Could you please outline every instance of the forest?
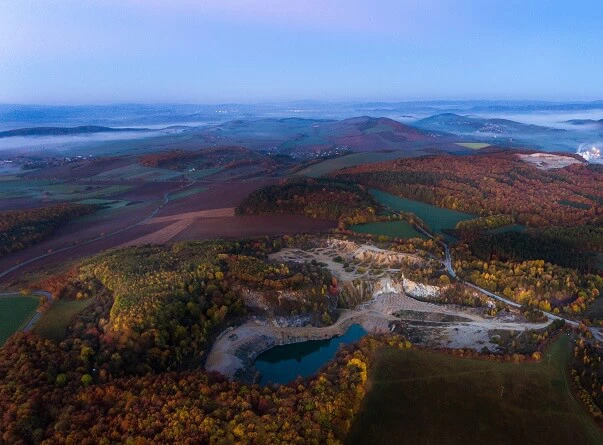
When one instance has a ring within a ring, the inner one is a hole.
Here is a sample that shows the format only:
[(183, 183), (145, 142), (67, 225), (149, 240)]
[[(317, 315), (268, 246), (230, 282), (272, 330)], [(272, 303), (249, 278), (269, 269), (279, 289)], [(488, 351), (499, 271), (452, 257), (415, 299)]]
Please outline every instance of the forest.
[(584, 329), (574, 343), (571, 376), (578, 391), (578, 397), (594, 418), (599, 421), (603, 420), (603, 373), (602, 352), (601, 348), (593, 345), (589, 338), (589, 332)]
[(473, 254), (482, 260), (519, 261), (542, 259), (547, 262), (564, 267), (577, 269), (583, 272), (595, 272), (598, 268), (597, 253), (603, 252), (603, 227), (587, 226), (580, 226), (576, 227), (553, 227), (530, 229), (524, 232), (511, 232), (491, 234), (483, 233), (469, 238), (465, 235), (466, 239)]
[[(271, 301), (273, 311), (287, 313), (293, 310), (299, 313), (315, 313), (318, 323), (322, 314), (331, 310), (327, 291), (332, 279), (328, 270), (314, 264), (271, 264), (264, 261), (266, 254), (280, 248), (282, 241), (261, 239), (247, 242), (207, 241), (177, 243), (170, 246), (148, 246), (110, 251), (83, 262), (79, 267), (73, 290), (85, 289), (82, 296), (86, 298), (100, 286), (106, 288), (114, 298), (109, 314), (100, 321), (99, 339), (105, 350), (116, 347), (125, 363), (136, 363), (136, 368), (126, 369), (125, 372), (145, 373), (151, 370), (162, 371), (185, 366), (201, 357), (212, 334), (223, 327), (225, 322), (245, 314), (247, 310), (242, 295), (249, 289), (259, 290), (266, 300)], [(293, 301), (277, 298), (277, 291), (284, 289), (293, 292), (303, 289), (306, 298)], [(98, 369), (112, 368), (111, 358), (103, 357), (94, 365)]]
[[(0, 401), (2, 441), (12, 443), (42, 442), (95, 443), (101, 438), (160, 441), (182, 440), (184, 425), (205, 441), (210, 435), (215, 443), (244, 435), (252, 443), (262, 443), (263, 438), (286, 432), (287, 437), (306, 437), (313, 443), (324, 443), (339, 431), (344, 435), (354, 414), (350, 409), (362, 388), (356, 386), (364, 366), (356, 367), (349, 364), (351, 357), (336, 363), (331, 374), (326, 374), (306, 388), (298, 383), (278, 389), (250, 387), (199, 371), (211, 339), (227, 325), (255, 308), (246, 308), (243, 289), (260, 290), (262, 295), (274, 296), (270, 301), (277, 311), (281, 303), (277, 291), (303, 291), (304, 298), (287, 301), (282, 313), (316, 313), (314, 324), (321, 325), (334, 300), (327, 293), (336, 291), (336, 285), (328, 270), (316, 263), (268, 263), (266, 255), (292, 243), (304, 242), (303, 236), (298, 240), (293, 237), (254, 239), (234, 242), (224, 241), (181, 242), (168, 246), (146, 246), (112, 250), (82, 262), (73, 270), (55, 280), (52, 288), (57, 298), (93, 299), (92, 303), (71, 324), (64, 340), (57, 344), (31, 333), (14, 335), (0, 351)], [(141, 408), (132, 403), (130, 388), (138, 388), (139, 403), (147, 405), (145, 424), (133, 422), (132, 416)], [(254, 429), (248, 432), (249, 418), (256, 418)], [(306, 407), (325, 404), (320, 413)], [(169, 414), (161, 408), (173, 405), (175, 410)], [(186, 406), (192, 409), (183, 417), (179, 414)], [(95, 423), (95, 428), (87, 429), (86, 423)], [(108, 422), (97, 421), (104, 416)]]
[(562, 267), (540, 259), (519, 261), (494, 259), (483, 260), (473, 255), (468, 245), (464, 243), (460, 243), (453, 247), (454, 268), (460, 278), (471, 282), (485, 289), (503, 296), (524, 305), (555, 313), (577, 314), (585, 310), (603, 291), (603, 276), (592, 273), (581, 273), (576, 269)]
[(600, 173), (600, 166), (592, 164), (576, 164), (553, 170), (541, 170), (520, 160), (515, 151), (492, 151), (466, 156), (443, 155), (401, 159), (394, 161), (361, 165), (332, 173), (333, 177), (354, 181), (368, 187), (380, 189), (407, 198), (422, 201), (443, 207), (485, 216), (502, 214), (511, 216), (516, 222), (530, 226), (539, 227), (551, 225), (568, 226), (583, 224), (601, 225), (603, 221), (603, 177)]
[(252, 193), (240, 204), (237, 210), (239, 214), (261, 214), (276, 213), (299, 214), (317, 218), (337, 220), (343, 226), (363, 223), (375, 220), (377, 209), (377, 205), (365, 188), (354, 183), (326, 178), (308, 179), (295, 178), (278, 185), (267, 186)]
[(43, 240), (49, 236), (60, 226), (73, 218), (94, 212), (98, 208), (94, 205), (89, 205), (69, 203), (61, 203), (46, 207), (21, 210), (13, 210), (0, 212), (0, 256), (26, 248)]
[(456, 235), (462, 238), (466, 238), (475, 233), (482, 233), (486, 231), (510, 225), (516, 222), (512, 216), (508, 215), (497, 214), (468, 220), (461, 221), (457, 223), (454, 230)]
[[(377, 337), (368, 335), (357, 344), (340, 350), (335, 358), (313, 378), (299, 379), (286, 385), (261, 387), (228, 381), (224, 377), (199, 370), (145, 374), (137, 377), (110, 378), (100, 386), (95, 380), (103, 371), (89, 373), (90, 349), (87, 330), (82, 328), (60, 345), (30, 333), (15, 335), (0, 351), (0, 405), (3, 415), (0, 419), (1, 440), (6, 443), (84, 444), (135, 443), (201, 443), (214, 444), (239, 443), (256, 444), (281, 443), (336, 444), (343, 442), (366, 391), (367, 376), (378, 348), (385, 345), (401, 348), (411, 348), (410, 342), (399, 336)], [(119, 353), (113, 352), (112, 359), (121, 360)]]

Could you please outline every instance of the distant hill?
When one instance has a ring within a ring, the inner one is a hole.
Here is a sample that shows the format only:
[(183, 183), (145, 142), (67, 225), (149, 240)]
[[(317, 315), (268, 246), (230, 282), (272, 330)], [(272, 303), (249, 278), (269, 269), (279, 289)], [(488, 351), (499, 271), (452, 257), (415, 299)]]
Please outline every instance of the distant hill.
[(97, 133), (118, 132), (129, 131), (127, 132), (140, 131), (149, 131), (148, 129), (134, 128), (116, 128), (97, 126), (78, 126), (76, 127), (38, 127), (18, 129), (0, 132), (0, 138), (20, 136), (54, 136), (67, 135), (88, 134)]
[(413, 122), (415, 126), (441, 135), (452, 134), (464, 139), (468, 138), (493, 145), (508, 147), (515, 147), (529, 148), (555, 152), (570, 152), (575, 153), (579, 145), (591, 141), (593, 137), (598, 137), (595, 131), (584, 131), (588, 128), (559, 128), (552, 126), (545, 126), (526, 123), (500, 118), (487, 118), (470, 115), (461, 115), (453, 113), (442, 113)]
[(445, 150), (459, 151), (461, 148), (451, 143), (451, 139), (446, 137), (435, 138), (431, 132), (404, 124), (389, 118), (363, 116), (339, 120), (295, 118), (267, 118), (256, 120), (234, 120), (204, 129), (200, 129), (201, 137), (209, 142), (218, 141), (226, 145), (243, 145), (255, 149), (263, 149), (270, 147), (278, 153), (305, 156), (312, 153), (328, 151), (335, 155), (337, 150), (370, 151), (407, 149), (412, 150), (427, 147), (441, 147)]
[(563, 133), (566, 131), (561, 129), (546, 127), (530, 124), (526, 124), (506, 119), (494, 118), (484, 118), (460, 115), (452, 113), (443, 113), (419, 120), (414, 125), (420, 128), (436, 131), (446, 131), (452, 133), (468, 134), (469, 133), (485, 133), (491, 135), (511, 136), (520, 133)]
[(603, 119), (598, 120), (588, 119), (571, 119), (573, 120), (568, 120), (564, 122), (570, 124), (575, 125), (596, 125), (603, 126)]

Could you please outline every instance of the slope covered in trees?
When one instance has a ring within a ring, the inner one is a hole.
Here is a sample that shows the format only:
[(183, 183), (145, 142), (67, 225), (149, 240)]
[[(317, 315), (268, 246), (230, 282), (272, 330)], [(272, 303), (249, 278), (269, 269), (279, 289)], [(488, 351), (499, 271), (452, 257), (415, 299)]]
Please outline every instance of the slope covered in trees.
[(548, 311), (577, 314), (585, 310), (603, 291), (603, 276), (591, 273), (582, 273), (573, 268), (567, 268), (552, 264), (541, 259), (523, 260), (510, 260), (502, 261), (496, 258), (490, 258), (483, 260), (473, 255), (467, 244), (461, 243), (453, 248), (454, 268), (459, 277), (492, 292), (496, 293), (522, 304)]
[(590, 340), (591, 336), (588, 330), (584, 330), (576, 340), (574, 344), (571, 375), (574, 384), (577, 390), (579, 399), (588, 410), (593, 417), (599, 421), (603, 421), (603, 349), (597, 344), (593, 344)]
[[(260, 291), (277, 310), (285, 299), (285, 312), (316, 313), (315, 323), (319, 325), (332, 300), (326, 292), (332, 281), (331, 274), (317, 263), (270, 263), (265, 256), (298, 239), (288, 237), (280, 239), (260, 239), (237, 242), (216, 241), (179, 243), (169, 246), (148, 246), (114, 250), (85, 261), (63, 279), (64, 288), (56, 291), (64, 298), (92, 298), (92, 303), (72, 321), (65, 339), (58, 344), (31, 333), (15, 335), (0, 351), (0, 421), (1, 441), (10, 443), (49, 442), (86, 443), (108, 438), (110, 442), (132, 440), (138, 437), (161, 442), (183, 441), (192, 434), (201, 441), (213, 438), (228, 441), (243, 434), (258, 438), (256, 443), (279, 434), (311, 438), (316, 444), (346, 432), (359, 393), (356, 387), (360, 374), (366, 375), (365, 365), (353, 366), (346, 360), (337, 363), (332, 375), (319, 379), (307, 391), (296, 384), (276, 390), (252, 388), (192, 369), (199, 369), (210, 341), (229, 322), (249, 311), (242, 296), (248, 290)], [(142, 423), (133, 421), (136, 414), (144, 405), (147, 414)], [(142, 397), (133, 404), (132, 387)], [(318, 407), (322, 403), (320, 418), (309, 406)], [(253, 430), (247, 431), (250, 418), (255, 418)], [(190, 408), (189, 415), (182, 417), (178, 413)], [(345, 391), (338, 385), (348, 382)], [(164, 411), (165, 406), (173, 406), (174, 410)], [(333, 402), (341, 408), (333, 412)], [(293, 298), (283, 298), (283, 292)], [(312, 425), (311, 430), (301, 426)]]
[(0, 212), (0, 256), (25, 248), (41, 241), (50, 235), (62, 224), (75, 217), (91, 213), (96, 210), (96, 206), (68, 203), (64, 203), (41, 208)]
[(577, 227), (549, 227), (540, 229), (529, 229), (523, 233), (513, 232), (491, 234), (483, 233), (465, 238), (469, 244), (470, 248), (474, 255), (483, 260), (497, 259), (503, 261), (511, 260), (516, 261), (535, 260), (540, 259), (564, 267), (578, 269), (582, 271), (590, 272), (598, 270), (597, 253), (603, 252), (603, 228), (594, 226), (579, 226)]
[[(228, 320), (246, 313), (242, 289), (259, 289), (273, 304), (272, 310), (278, 314), (281, 303), (286, 309), (304, 313), (317, 312), (317, 317), (330, 309), (326, 290), (331, 281), (331, 273), (319, 266), (300, 264), (281, 265), (264, 262), (263, 255), (278, 248), (280, 241), (259, 240), (245, 243), (218, 241), (188, 242), (165, 246), (149, 246), (109, 251), (83, 263), (75, 283), (75, 289), (94, 289), (95, 283), (109, 291), (114, 299), (108, 317), (101, 321), (99, 340), (106, 345), (114, 346), (128, 354), (127, 362), (136, 363), (140, 369), (166, 370), (185, 365), (202, 355), (210, 336)], [(275, 297), (278, 291), (283, 289), (293, 293), (303, 289), (305, 298), (292, 301)], [(99, 362), (96, 367), (102, 369), (105, 363)]]
[(576, 164), (560, 169), (542, 170), (520, 160), (514, 151), (492, 151), (487, 153), (464, 156), (445, 155), (402, 159), (394, 161), (358, 166), (333, 173), (335, 177), (349, 180), (401, 196), (434, 204), (444, 207), (487, 216), (497, 214), (511, 215), (517, 222), (532, 226), (592, 224), (601, 224), (603, 216), (603, 170), (600, 165)]
[(258, 214), (279, 213), (300, 214), (312, 217), (337, 220), (346, 224), (358, 224), (374, 220), (377, 208), (377, 204), (373, 200), (364, 187), (348, 182), (323, 178), (315, 179), (300, 179), (296, 178), (282, 184), (269, 186), (256, 191), (247, 197), (237, 209), (240, 214)]

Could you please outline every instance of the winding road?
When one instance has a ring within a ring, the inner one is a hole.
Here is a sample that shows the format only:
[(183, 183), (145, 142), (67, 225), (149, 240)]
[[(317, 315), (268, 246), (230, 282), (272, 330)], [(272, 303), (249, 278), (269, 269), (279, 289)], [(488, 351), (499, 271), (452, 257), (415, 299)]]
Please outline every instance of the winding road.
[[(518, 303), (503, 297), (467, 281), (460, 279), (457, 275), (452, 265), (452, 259), (450, 249), (447, 243), (443, 241), (438, 241), (444, 249), (445, 253), (445, 258), (443, 261), (444, 266), (449, 274), (460, 282), (492, 298), (505, 303), (513, 307), (520, 308), (523, 306)], [(550, 321), (558, 320), (562, 320), (569, 325), (575, 328), (579, 327), (580, 323), (570, 319), (556, 315), (546, 311), (541, 311)], [(599, 341), (603, 341), (603, 329), (591, 327), (589, 329), (595, 339)], [(427, 236), (435, 240), (434, 236), (426, 231), (422, 227), (415, 227)], [(389, 212), (393, 210), (388, 208)]]
[[(445, 252), (445, 258), (442, 262), (446, 269), (449, 275), (456, 279), (460, 282), (492, 298), (505, 303), (513, 307), (519, 308), (523, 305), (503, 297), (480, 287), (474, 284), (461, 279), (458, 277), (452, 265), (453, 261), (451, 255), (450, 249), (447, 243), (442, 240), (436, 240), (436, 238), (422, 227), (417, 225), (413, 225), (414, 228), (430, 238), (440, 243)], [(545, 311), (541, 311), (550, 321), (558, 320), (562, 320), (569, 325), (575, 328), (579, 327), (580, 323), (570, 319)], [(589, 329), (595, 339), (603, 342), (603, 329), (591, 327)], [(387, 206), (382, 206), (388, 211), (398, 216), (400, 212), (399, 212)]]

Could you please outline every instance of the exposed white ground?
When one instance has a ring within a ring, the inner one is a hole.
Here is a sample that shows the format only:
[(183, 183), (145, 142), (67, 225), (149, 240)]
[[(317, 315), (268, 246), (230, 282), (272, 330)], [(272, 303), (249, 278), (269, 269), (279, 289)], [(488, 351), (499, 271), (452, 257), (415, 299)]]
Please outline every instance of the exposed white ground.
[[(502, 330), (520, 332), (529, 329), (541, 329), (549, 323), (529, 323), (513, 312), (493, 317), (486, 316), (479, 310), (457, 306), (436, 304), (412, 298), (409, 293), (419, 293), (422, 299), (437, 291), (437, 287), (421, 285), (403, 278), (399, 266), (408, 261), (421, 262), (426, 261), (419, 256), (384, 250), (368, 244), (362, 246), (348, 241), (329, 239), (326, 246), (308, 250), (284, 249), (271, 257), (276, 261), (308, 261), (315, 260), (326, 264), (340, 283), (355, 286), (362, 280), (362, 290), (369, 293), (367, 300), (352, 309), (342, 310), (335, 324), (325, 327), (284, 327), (270, 321), (252, 319), (240, 326), (225, 330), (215, 342), (206, 360), (206, 370), (217, 371), (231, 378), (239, 371), (249, 367), (260, 353), (274, 346), (311, 340), (327, 339), (344, 334), (352, 324), (360, 324), (368, 333), (388, 333), (397, 325), (419, 332), (422, 343), (440, 347), (481, 349), (487, 347), (494, 352), (498, 347), (492, 340), (491, 330)], [(353, 264), (354, 271), (346, 271), (341, 262), (332, 261), (335, 256), (341, 256), (346, 263)], [(377, 266), (377, 274), (371, 272)], [(366, 271), (357, 269), (366, 266)]]
[(562, 168), (572, 164), (581, 163), (579, 160), (569, 156), (559, 155), (548, 153), (535, 153), (531, 154), (518, 154), (517, 156), (523, 161), (532, 164), (538, 168), (545, 170)]

